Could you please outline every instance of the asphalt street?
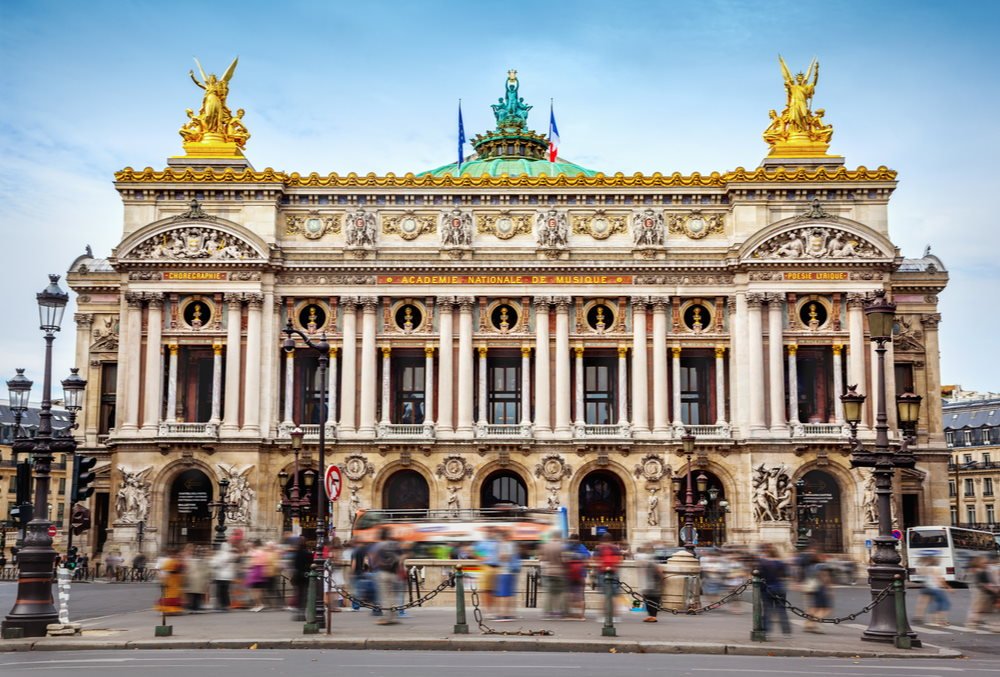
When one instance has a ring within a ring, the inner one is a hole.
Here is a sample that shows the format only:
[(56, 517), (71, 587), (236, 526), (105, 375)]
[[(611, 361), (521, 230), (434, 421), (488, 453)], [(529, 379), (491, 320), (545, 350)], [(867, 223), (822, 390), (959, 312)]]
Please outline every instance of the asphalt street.
[(210, 650), (206, 651), (80, 652), (32, 652), (0, 655), (0, 674), (9, 677), (70, 672), (75, 677), (105, 677), (109, 674), (167, 675), (180, 671), (187, 677), (196, 677), (238, 674), (242, 677), (282, 675), (337, 677), (466, 677), (509, 677), (513, 674), (584, 677), (610, 677), (642, 675), (738, 676), (779, 675), (809, 675), (815, 677), (902, 677), (909, 674), (922, 677), (995, 676), (1000, 672), (1000, 661), (943, 659), (925, 660), (890, 660), (691, 655), (601, 654), (491, 652), (260, 650)]

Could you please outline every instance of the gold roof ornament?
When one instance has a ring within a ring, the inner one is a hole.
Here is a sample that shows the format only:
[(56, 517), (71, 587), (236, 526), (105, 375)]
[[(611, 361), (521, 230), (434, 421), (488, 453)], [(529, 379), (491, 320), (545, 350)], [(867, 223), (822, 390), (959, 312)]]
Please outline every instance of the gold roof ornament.
[(188, 73), (196, 86), (204, 90), (203, 100), (200, 110), (196, 115), (191, 108), (186, 111), (189, 121), (178, 131), (183, 139), (185, 157), (194, 158), (243, 158), (242, 150), (250, 136), (242, 120), (245, 110), (237, 109), (235, 116), (227, 106), (227, 98), (229, 91), (229, 83), (235, 71), (238, 61), (237, 56), (220, 78), (213, 73), (206, 75), (197, 58), (195, 59), (201, 78), (200, 82), (193, 70)]
[(783, 58), (779, 54), (779, 61), (786, 91), (786, 105), (780, 116), (773, 108), (770, 112), (771, 123), (763, 134), (763, 138), (772, 147), (768, 157), (803, 158), (830, 157), (827, 152), (833, 132), (833, 126), (823, 123), (824, 109), (818, 109), (814, 112), (811, 108), (812, 100), (818, 80), (819, 64), (814, 58), (806, 73), (799, 72), (793, 77)]

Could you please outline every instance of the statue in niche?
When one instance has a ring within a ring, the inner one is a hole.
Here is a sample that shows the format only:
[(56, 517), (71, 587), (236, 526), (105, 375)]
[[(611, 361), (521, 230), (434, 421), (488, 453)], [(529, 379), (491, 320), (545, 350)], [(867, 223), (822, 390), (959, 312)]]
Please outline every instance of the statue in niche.
[(116, 495), (116, 511), (118, 522), (126, 524), (135, 524), (147, 520), (149, 508), (149, 495), (151, 487), (147, 479), (153, 467), (149, 467), (138, 471), (130, 471), (123, 466), (118, 466), (121, 474), (121, 482)]
[(659, 498), (657, 495), (659, 488), (654, 486), (648, 488), (648, 499), (647, 526), (654, 527), (659, 525), (659, 513), (658, 508)]
[(753, 493), (753, 510), (755, 520), (759, 522), (768, 521), (786, 521), (790, 519), (792, 495), (791, 480), (784, 465), (768, 468), (762, 464), (755, 469), (752, 481)]

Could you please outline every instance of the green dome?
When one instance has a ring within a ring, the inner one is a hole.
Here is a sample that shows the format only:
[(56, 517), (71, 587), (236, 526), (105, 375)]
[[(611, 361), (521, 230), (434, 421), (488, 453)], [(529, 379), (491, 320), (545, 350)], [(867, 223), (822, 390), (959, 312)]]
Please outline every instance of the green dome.
[(544, 160), (521, 158), (491, 158), (487, 159), (476, 159), (463, 163), (459, 173), (457, 163), (452, 163), (429, 171), (421, 172), (418, 176), (428, 175), (437, 177), (445, 175), (479, 177), (498, 177), (505, 174), (509, 176), (555, 176), (564, 175), (569, 177), (580, 176), (595, 176), (598, 172), (558, 159), (555, 163)]

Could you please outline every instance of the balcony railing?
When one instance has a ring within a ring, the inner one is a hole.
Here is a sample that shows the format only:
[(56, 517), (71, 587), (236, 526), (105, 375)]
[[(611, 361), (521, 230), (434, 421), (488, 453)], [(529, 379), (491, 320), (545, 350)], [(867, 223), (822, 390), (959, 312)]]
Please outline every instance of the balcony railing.
[(1000, 461), (995, 461), (983, 462), (983, 461), (963, 463), (955, 463), (950, 461), (948, 464), (948, 470), (952, 472), (957, 470), (961, 471), (980, 470), (987, 470), (1000, 469)]
[(841, 424), (817, 423), (806, 423), (797, 425), (792, 436), (817, 437), (836, 437), (834, 438), (846, 437), (845, 430), (845, 426)]
[(512, 424), (483, 424), (477, 426), (476, 435), (479, 438), (508, 439), (519, 439), (531, 437), (532, 431), (530, 425)]
[(578, 438), (627, 438), (631, 436), (630, 428), (626, 425), (614, 424), (605, 425), (589, 424), (581, 424), (574, 427), (574, 435)]
[(379, 424), (377, 431), (377, 437), (384, 439), (434, 439), (434, 429), (432, 425), (419, 424)]
[(684, 425), (684, 433), (700, 438), (706, 438), (727, 439), (731, 437), (731, 429), (727, 424), (720, 425)]
[(161, 437), (211, 437), (213, 438), (218, 436), (218, 427), (216, 423), (200, 422), (160, 422), (158, 434)]

